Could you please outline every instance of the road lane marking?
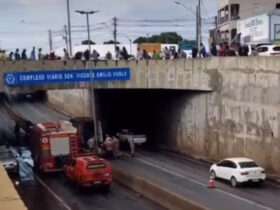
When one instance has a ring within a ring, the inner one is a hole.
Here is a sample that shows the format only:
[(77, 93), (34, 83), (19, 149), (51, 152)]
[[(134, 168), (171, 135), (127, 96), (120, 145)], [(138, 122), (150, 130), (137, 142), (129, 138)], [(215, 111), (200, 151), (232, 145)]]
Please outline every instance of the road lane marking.
[[(209, 169), (210, 165), (209, 163), (209, 165), (205, 162), (201, 162), (201, 161), (197, 159), (193, 159), (188, 157), (185, 158), (181, 160), (184, 160), (186, 162), (191, 162), (197, 164), (198, 164), (204, 168), (208, 167)], [(273, 181), (267, 180), (266, 183), (266, 185), (270, 185), (272, 187), (280, 189), (280, 181), (278, 185), (278, 183), (274, 183)], [(144, 158), (145, 156), (145, 158), (149, 157), (148, 158), (153, 158), (147, 156), (148, 152), (147, 154), (142, 151), (140, 152), (136, 152)], [(163, 154), (159, 155), (159, 157), (161, 156), (163, 158), (167, 158), (166, 155), (161, 155)], [(159, 162), (163, 162), (165, 161), (161, 161)], [(207, 168), (206, 170), (208, 171)], [(175, 158), (177, 158), (176, 156)], [(173, 161), (175, 161), (174, 159)]]
[(72, 210), (72, 208), (59, 196), (49, 187), (47, 185), (42, 179), (37, 176), (36, 177), (36, 178), (41, 185), (45, 188), (46, 188), (47, 191), (58, 201), (62, 204), (64, 208), (68, 210)]
[[(135, 158), (139, 161), (147, 165), (151, 166), (167, 173), (178, 177), (189, 181), (199, 185), (203, 187), (207, 187), (207, 185), (203, 183), (192, 178), (186, 177), (186, 176), (171, 170), (165, 167), (161, 166), (160, 166), (154, 161), (148, 160), (150, 161), (145, 160), (142, 158)], [(229, 192), (219, 189), (215, 189), (215, 191), (219, 192), (235, 199), (245, 202), (249, 204), (265, 210), (276, 210), (271, 208), (245, 198), (243, 198), (239, 196)], [(155, 163), (152, 163), (153, 162)]]

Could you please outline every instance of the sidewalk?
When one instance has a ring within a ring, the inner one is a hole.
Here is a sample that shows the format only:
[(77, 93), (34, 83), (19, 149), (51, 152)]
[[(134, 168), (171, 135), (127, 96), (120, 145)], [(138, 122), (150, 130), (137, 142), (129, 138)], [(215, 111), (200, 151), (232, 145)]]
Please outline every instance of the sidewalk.
[(0, 187), (1, 185), (0, 194), (0, 209), (3, 210), (27, 210), (27, 209), (24, 204), (14, 187), (8, 175), (2, 166), (0, 166)]

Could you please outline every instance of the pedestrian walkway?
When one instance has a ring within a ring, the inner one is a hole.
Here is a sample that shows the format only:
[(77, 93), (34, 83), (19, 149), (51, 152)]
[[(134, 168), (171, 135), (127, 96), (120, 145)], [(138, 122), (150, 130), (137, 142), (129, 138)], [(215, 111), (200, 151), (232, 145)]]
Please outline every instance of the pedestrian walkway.
[(8, 175), (2, 166), (0, 166), (0, 187), (1, 185), (0, 194), (0, 210), (27, 210), (27, 209), (24, 204), (14, 187)]

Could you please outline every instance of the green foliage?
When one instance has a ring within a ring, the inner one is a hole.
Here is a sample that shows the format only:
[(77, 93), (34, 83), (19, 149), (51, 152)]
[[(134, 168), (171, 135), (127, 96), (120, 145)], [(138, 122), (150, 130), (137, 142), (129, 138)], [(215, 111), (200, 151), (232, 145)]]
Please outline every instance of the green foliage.
[[(109, 44), (115, 44), (115, 41), (111, 40), (105, 42), (102, 44), (106, 44), (104, 45)], [(117, 41), (116, 44), (120, 44), (121, 43)]]
[(137, 44), (146, 43), (155, 43), (172, 44), (177, 44), (184, 40), (183, 39), (180, 35), (175, 32), (165, 32), (158, 35), (154, 35), (150, 37), (140, 37), (135, 40), (134, 39), (134, 43), (139, 43)]
[(96, 43), (91, 40), (84, 40), (83, 42), (82, 40), (82, 45), (88, 45), (90, 41), (91, 46), (92, 45), (95, 45)]

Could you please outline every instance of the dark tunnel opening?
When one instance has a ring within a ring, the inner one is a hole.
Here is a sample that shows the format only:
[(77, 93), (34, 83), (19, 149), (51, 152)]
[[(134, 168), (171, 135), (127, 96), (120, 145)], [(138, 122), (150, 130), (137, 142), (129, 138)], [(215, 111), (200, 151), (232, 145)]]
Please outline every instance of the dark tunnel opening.
[(96, 93), (97, 107), (99, 115), (98, 118), (101, 120), (104, 133), (107, 133), (113, 135), (123, 129), (127, 129), (136, 134), (145, 134), (147, 137), (147, 142), (144, 146), (148, 149), (156, 150), (164, 146), (168, 146), (173, 143), (176, 144), (176, 140), (173, 138), (177, 138), (176, 130), (181, 119), (182, 112), (184, 112), (186, 104), (190, 101), (193, 96), (199, 94), (198, 92), (194, 91), (162, 90), (117, 90), (97, 90)]

